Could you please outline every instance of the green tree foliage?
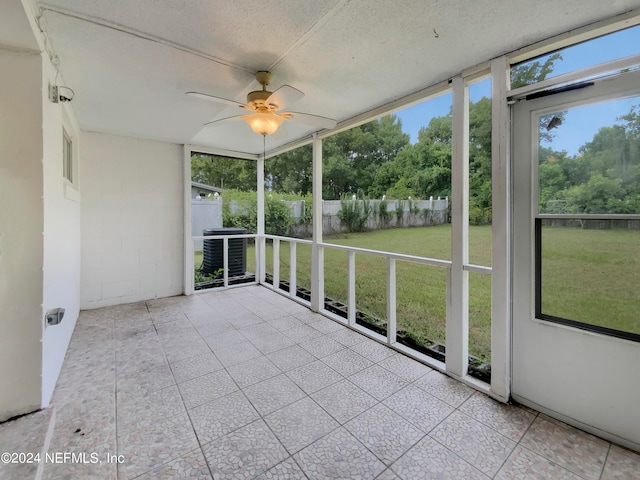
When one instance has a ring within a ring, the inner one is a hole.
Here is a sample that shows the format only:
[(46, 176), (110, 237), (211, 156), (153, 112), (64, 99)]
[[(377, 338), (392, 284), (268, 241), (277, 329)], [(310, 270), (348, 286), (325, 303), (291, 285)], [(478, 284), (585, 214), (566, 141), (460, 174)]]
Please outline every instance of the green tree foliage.
[(191, 180), (225, 189), (236, 189), (244, 191), (256, 190), (256, 162), (206, 154), (194, 153), (191, 159)]
[(378, 169), (386, 162), (395, 160), (396, 156), (409, 144), (409, 135), (402, 132), (401, 121), (394, 114), (382, 118), (337, 134), (323, 141), (323, 199), (339, 199), (344, 195), (356, 193), (360, 190), (368, 194), (373, 194), (374, 182)]
[(275, 191), (293, 194), (298, 193), (302, 195), (310, 194), (312, 189), (312, 149), (311, 144), (301, 147), (268, 159), (265, 163), (265, 175), (271, 189)]
[[(393, 114), (332, 136), (323, 141), (323, 198), (330, 200), (340, 199), (343, 195), (356, 193), (360, 191), (368, 193), (372, 190), (377, 170), (384, 163), (395, 158), (398, 153), (409, 143), (409, 135), (402, 132), (401, 121)], [(312, 166), (312, 147), (308, 145), (266, 160), (266, 177), (274, 191), (306, 195), (311, 192)]]
[(517, 88), (544, 80), (553, 70), (556, 61), (563, 59), (560, 54), (556, 53), (549, 56), (543, 61), (529, 61), (516, 65), (511, 68), (511, 88)]
[(638, 133), (640, 129), (640, 119), (637, 114), (637, 104), (625, 115), (618, 119), (619, 124), (603, 127), (595, 134), (592, 140), (581, 147), (577, 155), (569, 156), (564, 152), (555, 152), (548, 148), (540, 148), (538, 169), (540, 198), (540, 211), (544, 213), (605, 213), (620, 214), (640, 212), (640, 145)]

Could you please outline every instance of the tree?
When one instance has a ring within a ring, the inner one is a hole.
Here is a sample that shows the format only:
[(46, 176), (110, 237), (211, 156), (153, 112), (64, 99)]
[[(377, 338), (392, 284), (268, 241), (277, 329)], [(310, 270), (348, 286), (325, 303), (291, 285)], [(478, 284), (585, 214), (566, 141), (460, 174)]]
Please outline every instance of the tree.
[(311, 193), (312, 187), (312, 148), (310, 144), (284, 153), (268, 159), (265, 163), (265, 177), (270, 183), (270, 187), (273, 191), (292, 194), (297, 193), (303, 195)]
[(196, 153), (192, 155), (191, 162), (191, 180), (226, 189), (236, 189), (246, 191), (256, 190), (256, 178), (257, 173), (256, 162), (252, 161), (212, 155)]
[(379, 168), (387, 162), (394, 161), (396, 157), (409, 143), (409, 135), (402, 132), (401, 121), (394, 114), (351, 129), (328, 138), (323, 143), (323, 195), (325, 199), (338, 199), (347, 194), (362, 192), (369, 195), (376, 195), (380, 190), (376, 188), (375, 181)]
[(592, 140), (581, 146), (577, 155), (569, 157), (566, 152), (556, 152), (548, 148), (539, 148), (538, 171), (541, 211), (547, 213), (603, 213), (620, 214), (640, 212), (640, 149), (638, 149), (638, 127), (637, 106), (633, 106), (629, 113), (619, 118), (620, 124), (602, 127), (594, 136)]
[(512, 65), (510, 77), (512, 89), (542, 81), (552, 72), (556, 61), (562, 60), (562, 56), (558, 53), (549, 56), (544, 62), (536, 61), (529, 61), (513, 66)]

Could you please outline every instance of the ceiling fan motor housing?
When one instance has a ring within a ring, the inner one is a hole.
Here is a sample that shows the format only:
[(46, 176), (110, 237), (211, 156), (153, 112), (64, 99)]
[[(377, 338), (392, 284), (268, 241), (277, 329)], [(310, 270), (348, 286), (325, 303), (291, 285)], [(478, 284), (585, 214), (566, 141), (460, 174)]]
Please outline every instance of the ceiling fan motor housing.
[(262, 85), (262, 90), (258, 90), (250, 92), (247, 96), (247, 103), (252, 106), (257, 108), (264, 105), (266, 100), (270, 97), (272, 93), (266, 89), (266, 86), (270, 84), (272, 79), (272, 73), (267, 71), (258, 71), (255, 75), (256, 80)]
[(250, 92), (247, 96), (247, 104), (252, 105), (259, 106), (260, 104), (264, 104), (265, 100), (266, 100), (271, 96), (272, 92), (265, 90), (259, 90)]

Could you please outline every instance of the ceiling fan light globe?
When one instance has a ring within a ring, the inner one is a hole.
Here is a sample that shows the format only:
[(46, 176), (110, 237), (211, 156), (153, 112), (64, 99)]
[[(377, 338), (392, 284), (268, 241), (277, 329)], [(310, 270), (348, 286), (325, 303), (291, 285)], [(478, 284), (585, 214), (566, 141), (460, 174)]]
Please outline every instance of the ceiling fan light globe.
[(279, 127), (285, 119), (272, 113), (263, 113), (257, 112), (253, 114), (241, 116), (255, 133), (262, 135), (270, 135), (276, 132)]

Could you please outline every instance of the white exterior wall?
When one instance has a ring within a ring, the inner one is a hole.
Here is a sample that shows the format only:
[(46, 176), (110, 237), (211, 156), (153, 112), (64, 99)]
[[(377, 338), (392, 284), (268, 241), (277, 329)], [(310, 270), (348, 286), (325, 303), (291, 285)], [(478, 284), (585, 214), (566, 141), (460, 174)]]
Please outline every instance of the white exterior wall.
[[(79, 312), (80, 304), (80, 197), (78, 192), (79, 132), (70, 104), (53, 103), (48, 100), (48, 85), (55, 82), (56, 71), (51, 67), (47, 56), (44, 56), (42, 85), (43, 119), (43, 155), (44, 241), (42, 316), (44, 329), (42, 344), (42, 406), (49, 404)], [(63, 177), (63, 126), (72, 141), (74, 164), (73, 175), (75, 186)], [(47, 326), (43, 319), (46, 311), (60, 306), (66, 310), (62, 323), (54, 326)]]
[[(49, 404), (79, 312), (80, 294), (80, 198), (75, 190), (67, 191), (63, 177), (62, 129), (64, 125), (74, 142), (75, 163), (79, 158), (77, 146), (78, 129), (70, 105), (50, 103), (48, 96), (48, 86), (56, 81), (56, 73), (46, 53), (0, 50), (0, 70), (2, 74), (0, 93), (0, 230), (0, 304), (4, 314), (0, 316), (0, 362), (11, 367), (3, 370), (0, 379), (0, 420), (35, 410)], [(45, 329), (44, 313), (55, 306), (65, 308), (63, 323)], [(29, 12), (17, 8), (12, 12), (19, 17), (8, 22), (23, 21), (26, 29), (30, 25)], [(32, 42), (27, 48), (42, 48), (40, 33), (31, 23)], [(30, 34), (21, 33), (24, 42)]]
[(88, 309), (180, 294), (183, 292), (184, 262), (184, 228), (183, 224), (184, 190), (182, 174), (183, 148), (179, 145), (106, 134), (81, 132), (82, 160), (80, 169), (82, 204), (82, 241), (81, 308)]
[(43, 253), (43, 233), (42, 104), (41, 90), (42, 60), (38, 53), (31, 54), (4, 50), (0, 47), (0, 177), (0, 307), (3, 311), (0, 315), (0, 373), (0, 421), (38, 409), (41, 404), (42, 329)]

